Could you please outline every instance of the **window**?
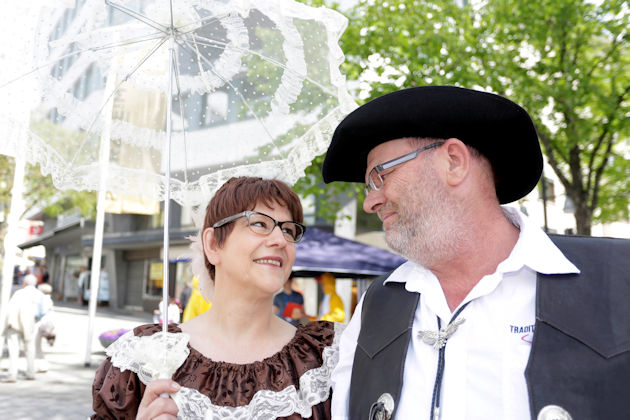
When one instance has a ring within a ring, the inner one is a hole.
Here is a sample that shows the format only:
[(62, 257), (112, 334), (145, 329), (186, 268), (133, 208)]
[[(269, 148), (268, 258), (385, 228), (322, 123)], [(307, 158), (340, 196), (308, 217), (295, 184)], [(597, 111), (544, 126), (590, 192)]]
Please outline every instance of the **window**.
[[(146, 260), (147, 268), (143, 291), (144, 297), (162, 297), (163, 281), (163, 261), (159, 258), (154, 258)], [(171, 262), (169, 265), (169, 287), (170, 291), (169, 295), (173, 296), (177, 277), (177, 262)]]
[(162, 295), (163, 279), (163, 264), (161, 260), (157, 259), (152, 259), (147, 261), (148, 265), (147, 276), (144, 289), (144, 294), (150, 296), (158, 296), (158, 297)]
[(550, 202), (555, 202), (555, 190), (554, 181), (546, 177), (542, 177), (539, 186), (539, 195), (541, 199)]

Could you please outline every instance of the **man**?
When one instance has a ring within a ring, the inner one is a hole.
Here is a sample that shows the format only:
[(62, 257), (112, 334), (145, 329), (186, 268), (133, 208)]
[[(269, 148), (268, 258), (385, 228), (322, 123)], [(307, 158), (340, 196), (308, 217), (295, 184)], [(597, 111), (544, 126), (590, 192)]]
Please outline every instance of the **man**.
[(6, 337), (9, 356), (9, 366), (8, 377), (3, 378), (2, 382), (17, 382), (18, 364), (20, 345), (21, 340), (24, 344), (24, 348), (27, 364), (26, 375), (26, 379), (31, 380), (35, 379), (35, 337), (37, 329), (37, 322), (43, 314), (42, 307), (44, 294), (36, 288), (37, 278), (34, 274), (27, 274), (23, 280), (23, 287), (15, 292), (8, 302), (7, 315), (3, 329), (4, 334)]
[(90, 272), (88, 271), (86, 266), (80, 266), (79, 271), (77, 282), (78, 288), (78, 295), (77, 302), (83, 305), (87, 305), (89, 302), (89, 290)]
[(56, 339), (55, 324), (55, 317), (53, 309), (54, 304), (51, 296), (53, 288), (50, 284), (43, 282), (36, 287), (42, 294), (39, 312), (41, 316), (35, 326), (35, 365), (37, 373), (42, 373), (47, 372), (49, 366), (44, 354), (42, 346), (43, 339), (46, 339), (49, 345), (53, 346)]
[(333, 419), (393, 418), (400, 419), (603, 419), (627, 417), (627, 395), (630, 385), (630, 246), (627, 241), (598, 238), (553, 238), (557, 244), (515, 208), (500, 206), (522, 198), (536, 186), (542, 172), (542, 156), (534, 126), (525, 109), (500, 96), (452, 86), (427, 86), (394, 92), (371, 101), (351, 113), (337, 127), (321, 170), (325, 181), (365, 182), (367, 195), (363, 209), (380, 217), (389, 246), (410, 260), (387, 277), (374, 282), (363, 297), (341, 339), (340, 360), (333, 374)]
[[(281, 291), (273, 297), (273, 310), (276, 315), (284, 319), (288, 322), (294, 325), (298, 325), (299, 321), (304, 316), (303, 308), (304, 302), (303, 295), (293, 289), (293, 275), (291, 275), (285, 282)], [(289, 303), (294, 303), (295, 307), (287, 314), (284, 313), (286, 308)]]

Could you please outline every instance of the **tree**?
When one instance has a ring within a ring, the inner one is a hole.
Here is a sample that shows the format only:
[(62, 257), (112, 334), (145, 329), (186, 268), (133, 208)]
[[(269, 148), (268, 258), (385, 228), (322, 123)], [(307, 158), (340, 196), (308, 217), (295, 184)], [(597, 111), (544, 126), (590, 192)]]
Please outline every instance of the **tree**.
[[(96, 196), (95, 192), (77, 191), (66, 191), (60, 192), (54, 187), (51, 177), (42, 175), (39, 166), (27, 164), (24, 190), (25, 208), (30, 209), (38, 205), (46, 215), (55, 217), (71, 209), (77, 209), (83, 216), (94, 219), (95, 215), (96, 203)], [(4, 155), (0, 155), (0, 212), (4, 213), (4, 217), (0, 221), (0, 240), (2, 252), (4, 256), (4, 237), (8, 228), (6, 218), (12, 198), (11, 193), (13, 186), (14, 159)]]
[(598, 4), (583, 0), (543, 0), (539, 2), (488, 0), (482, 4), (463, 4), (450, 0), (421, 1), (405, 0), (384, 1), (362, 0), (347, 12), (351, 22), (341, 42), (347, 59), (346, 72), (348, 79), (360, 81), (360, 99), (369, 99), (400, 88), (432, 84), (451, 84), (482, 89), (507, 96), (528, 110), (537, 128), (547, 159), (576, 208), (575, 216), (578, 234), (590, 234), (593, 219), (603, 222), (627, 218), (630, 204), (627, 175), (630, 171), (630, 158), (627, 151), (630, 126), (627, 116), (630, 111), (630, 54), (629, 43), (630, 11), (626, 1), (605, 0)]

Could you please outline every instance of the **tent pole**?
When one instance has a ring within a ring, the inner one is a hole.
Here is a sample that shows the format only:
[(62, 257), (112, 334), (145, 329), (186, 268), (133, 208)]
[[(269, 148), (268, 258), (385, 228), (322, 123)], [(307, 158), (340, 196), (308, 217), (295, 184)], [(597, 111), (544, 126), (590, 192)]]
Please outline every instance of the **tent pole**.
[[(111, 128), (111, 123), (113, 108), (113, 99), (106, 104), (103, 110), (103, 115), (107, 116), (101, 137), (99, 151), (99, 186), (97, 198), (97, 209), (94, 238), (90, 279), (90, 294), (88, 312), (88, 330), (86, 340), (86, 347), (84, 361), (84, 366), (90, 366), (91, 362), (91, 351), (94, 332), (94, 328), (100, 278), (104, 229), (104, 222), (108, 169), (110, 154)], [(116, 66), (112, 66), (110, 73), (107, 78), (105, 89), (105, 98), (108, 98), (115, 89), (116, 81)]]

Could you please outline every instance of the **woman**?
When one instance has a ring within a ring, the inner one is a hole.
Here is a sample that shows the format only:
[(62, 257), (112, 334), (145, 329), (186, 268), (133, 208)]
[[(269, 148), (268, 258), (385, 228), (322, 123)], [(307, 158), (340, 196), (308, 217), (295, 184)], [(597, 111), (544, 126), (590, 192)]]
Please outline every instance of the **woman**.
[[(245, 177), (231, 179), (221, 187), (207, 206), (201, 241), (205, 276), (199, 272), (202, 289), (214, 288), (211, 309), (179, 326), (169, 325), (169, 335), (160, 343), (168, 342), (169, 351), (158, 351), (150, 337), (160, 336), (160, 325), (140, 326), (108, 347), (108, 357), (98, 369), (93, 386), (95, 418), (163, 418), (298, 419), (303, 418), (330, 419), (330, 374), (338, 359), (337, 324), (322, 321), (295, 327), (274, 315), (271, 309), (273, 297), (289, 276), (295, 259), (295, 243), (301, 239), (304, 232), (302, 209), (297, 195), (281, 181)], [(154, 354), (168, 354), (168, 361), (155, 361)], [(170, 393), (172, 398), (159, 398), (162, 393)], [(158, 372), (165, 367), (171, 366), (170, 372)]]

